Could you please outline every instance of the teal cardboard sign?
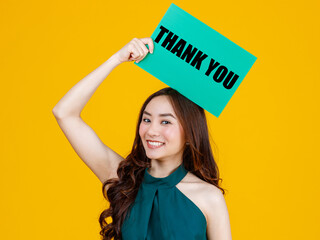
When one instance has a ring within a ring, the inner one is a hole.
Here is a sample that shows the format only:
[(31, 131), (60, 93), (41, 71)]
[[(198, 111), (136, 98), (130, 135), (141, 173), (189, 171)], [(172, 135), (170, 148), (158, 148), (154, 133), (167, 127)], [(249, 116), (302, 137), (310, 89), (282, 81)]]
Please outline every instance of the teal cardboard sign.
[(149, 54), (140, 62), (135, 64), (151, 74), (189, 99), (217, 117), (219, 116), (250, 69), (257, 58), (222, 35), (191, 15), (172, 3), (157, 27), (151, 37), (154, 43), (154, 50), (153, 54)]

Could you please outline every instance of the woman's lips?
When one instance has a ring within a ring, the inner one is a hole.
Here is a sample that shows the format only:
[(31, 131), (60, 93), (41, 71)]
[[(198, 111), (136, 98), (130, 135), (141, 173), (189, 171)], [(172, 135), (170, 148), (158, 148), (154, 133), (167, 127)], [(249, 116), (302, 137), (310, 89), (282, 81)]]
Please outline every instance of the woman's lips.
[[(149, 141), (147, 141), (147, 144), (148, 148), (155, 149), (162, 147), (164, 144), (165, 143), (161, 143), (161, 145), (157, 146), (159, 145), (153, 145), (149, 143)], [(150, 141), (152, 142), (154, 142), (158, 143), (160, 142), (154, 141)]]

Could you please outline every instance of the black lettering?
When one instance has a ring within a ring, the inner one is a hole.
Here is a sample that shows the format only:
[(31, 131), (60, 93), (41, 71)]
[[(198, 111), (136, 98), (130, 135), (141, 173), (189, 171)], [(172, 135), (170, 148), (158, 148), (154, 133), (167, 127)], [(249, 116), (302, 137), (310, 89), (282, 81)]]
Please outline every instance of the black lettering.
[[(223, 86), (227, 89), (231, 89), (234, 85), (234, 84), (237, 80), (239, 77), (236, 73), (234, 76), (234, 74), (231, 70), (228, 75), (225, 80), (224, 79)], [(231, 80), (232, 75), (233, 77)]]
[(191, 63), (192, 66), (196, 66), (194, 65), (197, 64), (196, 67), (199, 71), (201, 64), (201, 62), (209, 55), (203, 54), (203, 52), (199, 50), (197, 54)]
[(205, 74), (205, 75), (209, 76), (212, 71), (218, 66), (220, 65), (220, 63), (215, 61), (215, 60), (211, 58), (210, 63), (208, 69)]
[(224, 66), (221, 65), (216, 71), (214, 75), (213, 74), (213, 79), (218, 83), (219, 83), (223, 80), (226, 75), (228, 71), (228, 69)]
[(161, 45), (163, 47), (170, 51), (170, 50), (178, 38), (179, 37), (171, 32), (169, 32), (167, 36)]
[(186, 44), (186, 41), (182, 39), (180, 39), (178, 43), (175, 45), (171, 51), (172, 53), (178, 55), (176, 56), (180, 57)]
[(192, 49), (193, 46), (190, 43), (188, 46), (181, 57), (182, 61), (183, 59), (184, 61), (185, 57), (187, 57), (186, 60), (185, 60), (188, 64), (190, 62), (194, 55), (197, 51), (198, 49), (196, 48)]
[(160, 28), (161, 30), (157, 37), (156, 36), (155, 42), (158, 43), (159, 43), (159, 42), (163, 36), (165, 32), (166, 33), (167, 33), (170, 31), (161, 25)]

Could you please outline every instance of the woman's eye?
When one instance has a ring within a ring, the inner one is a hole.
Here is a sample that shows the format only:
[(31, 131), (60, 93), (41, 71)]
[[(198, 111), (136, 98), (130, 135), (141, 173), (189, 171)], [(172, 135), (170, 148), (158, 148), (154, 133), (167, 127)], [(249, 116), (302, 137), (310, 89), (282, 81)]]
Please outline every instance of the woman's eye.
[[(165, 122), (165, 126), (166, 125), (171, 123), (168, 121), (164, 121), (166, 120), (162, 121), (162, 123)], [(146, 122), (150, 122), (150, 120), (146, 118), (144, 118), (143, 121)]]

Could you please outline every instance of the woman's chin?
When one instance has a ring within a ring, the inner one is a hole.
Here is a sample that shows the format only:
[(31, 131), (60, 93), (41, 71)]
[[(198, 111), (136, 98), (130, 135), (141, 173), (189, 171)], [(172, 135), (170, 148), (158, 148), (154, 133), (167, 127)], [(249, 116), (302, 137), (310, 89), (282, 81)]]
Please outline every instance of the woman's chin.
[(151, 154), (147, 154), (147, 157), (150, 159), (158, 159), (160, 156), (161, 155)]
[(147, 154), (147, 156), (149, 159), (153, 159), (160, 160), (163, 156), (159, 154)]

